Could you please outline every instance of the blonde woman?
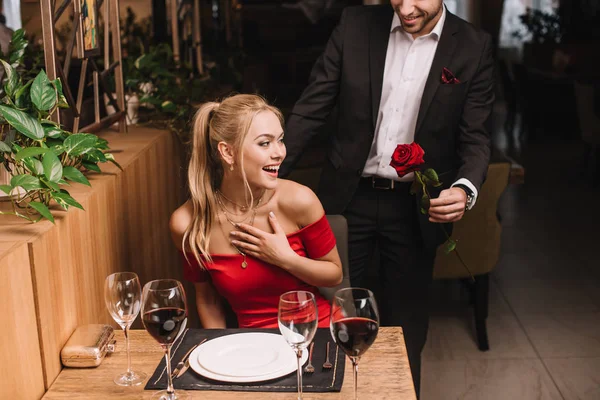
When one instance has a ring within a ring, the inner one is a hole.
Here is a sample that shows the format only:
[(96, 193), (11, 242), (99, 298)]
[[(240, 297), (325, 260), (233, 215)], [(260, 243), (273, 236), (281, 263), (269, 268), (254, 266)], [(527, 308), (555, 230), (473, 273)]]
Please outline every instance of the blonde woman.
[(342, 281), (342, 269), (334, 238), (319, 200), (310, 189), (294, 182), (278, 178), (278, 168), (287, 154), (283, 139), (283, 118), (279, 110), (267, 104), (261, 97), (253, 95), (235, 95), (219, 103), (215, 102), (204, 104), (196, 114), (193, 130), (193, 148), (188, 173), (188, 180), (191, 198), (172, 214), (170, 225), (173, 240), (184, 255), (184, 277), (195, 283), (197, 309), (204, 328), (225, 328), (225, 317), (222, 304), (224, 298), (236, 313), (240, 327), (265, 328), (276, 328), (279, 296), (288, 290), (308, 290), (316, 295), (320, 327), (328, 327), (330, 305), (319, 293), (316, 286), (335, 286)]

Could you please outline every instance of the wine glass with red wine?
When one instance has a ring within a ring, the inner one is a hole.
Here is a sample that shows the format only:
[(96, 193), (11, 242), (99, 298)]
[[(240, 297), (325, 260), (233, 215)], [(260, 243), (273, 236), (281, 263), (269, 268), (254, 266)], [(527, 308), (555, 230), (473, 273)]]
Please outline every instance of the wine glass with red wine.
[(357, 393), (358, 363), (360, 358), (374, 342), (377, 336), (379, 327), (379, 314), (375, 298), (373, 294), (370, 290), (359, 288), (345, 288), (337, 291), (333, 297), (330, 319), (330, 328), (332, 336), (337, 345), (345, 352), (352, 361), (354, 372), (354, 399), (358, 400)]
[(184, 392), (175, 393), (173, 386), (171, 374), (171, 347), (174, 341), (185, 328), (187, 323), (187, 312), (185, 291), (179, 281), (171, 279), (162, 279), (149, 282), (144, 286), (142, 296), (142, 322), (147, 331), (161, 346), (165, 352), (168, 384), (166, 390), (155, 393), (152, 398), (163, 400), (189, 399), (188, 395)]

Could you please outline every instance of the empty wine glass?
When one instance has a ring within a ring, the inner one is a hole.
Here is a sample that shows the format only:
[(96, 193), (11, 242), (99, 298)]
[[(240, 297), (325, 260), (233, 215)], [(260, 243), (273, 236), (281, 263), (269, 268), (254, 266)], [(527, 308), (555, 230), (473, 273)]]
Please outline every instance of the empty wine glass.
[(183, 287), (179, 281), (171, 279), (162, 279), (149, 282), (143, 287), (142, 302), (142, 321), (145, 328), (152, 337), (161, 345), (165, 352), (168, 384), (167, 389), (154, 394), (153, 398), (164, 400), (188, 399), (189, 395), (184, 392), (175, 393), (173, 386), (171, 372), (171, 345), (185, 328), (187, 323), (187, 317), (186, 296)]
[(357, 385), (358, 363), (361, 356), (365, 353), (375, 340), (378, 334), (379, 322), (379, 314), (376, 302), (373, 294), (370, 290), (359, 288), (345, 288), (337, 291), (333, 297), (330, 319), (330, 328), (332, 337), (337, 344), (348, 356), (352, 361), (354, 372), (354, 399), (357, 400)]
[(281, 333), (284, 338), (296, 353), (297, 359), (297, 371), (298, 399), (302, 399), (302, 375), (301, 360), (303, 352), (313, 339), (317, 329), (318, 321), (318, 312), (314, 295), (306, 291), (292, 291), (282, 294), (280, 298), (278, 312), (278, 325)]
[(147, 376), (145, 373), (131, 370), (131, 362), (129, 338), (129, 328), (139, 313), (141, 304), (141, 289), (138, 277), (135, 273), (129, 272), (121, 272), (109, 275), (105, 280), (104, 291), (104, 297), (106, 306), (113, 319), (120, 325), (124, 332), (126, 344), (127, 362), (127, 371), (118, 375), (114, 378), (114, 382), (118, 385), (123, 386), (133, 386), (141, 384)]

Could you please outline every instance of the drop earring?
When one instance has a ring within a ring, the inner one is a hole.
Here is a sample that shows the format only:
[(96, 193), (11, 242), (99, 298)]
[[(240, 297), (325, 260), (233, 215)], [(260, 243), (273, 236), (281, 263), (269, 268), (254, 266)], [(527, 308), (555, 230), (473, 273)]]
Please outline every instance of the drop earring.
[(234, 163), (230, 164), (230, 171), (233, 171), (234, 169), (234, 165), (232, 164)]

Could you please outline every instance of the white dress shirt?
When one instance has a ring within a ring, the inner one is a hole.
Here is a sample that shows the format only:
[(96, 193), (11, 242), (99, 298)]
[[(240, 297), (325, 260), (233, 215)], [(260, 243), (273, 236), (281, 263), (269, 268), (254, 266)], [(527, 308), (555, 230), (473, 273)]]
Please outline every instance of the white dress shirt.
[[(433, 29), (429, 34), (415, 38), (403, 30), (398, 15), (394, 13), (387, 49), (380, 106), (372, 145), (362, 176), (375, 176), (404, 182), (414, 180), (414, 172), (399, 178), (394, 168), (389, 165), (394, 151), (398, 144), (408, 144), (413, 142), (420, 105), (425, 86), (446, 18), (446, 8), (443, 7), (442, 15)], [(452, 185), (463, 184), (471, 189), (477, 199), (477, 190), (469, 180), (461, 178)], [(427, 160), (427, 154), (423, 157)]]

